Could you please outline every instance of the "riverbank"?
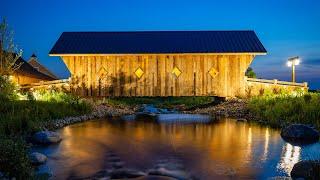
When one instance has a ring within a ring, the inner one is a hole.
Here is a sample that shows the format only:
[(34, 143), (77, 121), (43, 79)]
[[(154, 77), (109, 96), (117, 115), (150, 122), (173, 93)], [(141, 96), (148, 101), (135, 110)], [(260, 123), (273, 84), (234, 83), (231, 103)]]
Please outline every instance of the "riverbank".
[(91, 113), (86, 114), (78, 116), (66, 117), (45, 122), (42, 125), (42, 129), (46, 129), (53, 130), (57, 129), (73, 124), (90, 120), (95, 119), (105, 118), (109, 117), (110, 118), (133, 114), (135, 113), (135, 107), (125, 106), (112, 106), (105, 104), (100, 104), (98, 105), (93, 105), (93, 109)]
[(226, 101), (219, 103), (215, 105), (208, 105), (207, 107), (203, 107), (195, 108), (192, 110), (187, 110), (183, 112), (185, 113), (200, 114), (208, 114), (214, 117), (228, 117), (236, 119), (245, 119), (249, 120), (253, 119), (257, 119), (250, 111), (248, 107), (248, 102), (250, 101), (243, 99), (231, 99)]
[(320, 93), (306, 93), (301, 95), (289, 95), (283, 94), (254, 97), (247, 99), (231, 99), (220, 103), (216, 105), (210, 105), (207, 107), (196, 108), (190, 111), (185, 111), (185, 113), (204, 114), (209, 114), (215, 117), (229, 117), (233, 118), (261, 123), (267, 125), (274, 127), (279, 128), (285, 127), (291, 124), (305, 124), (313, 127), (320, 130)]

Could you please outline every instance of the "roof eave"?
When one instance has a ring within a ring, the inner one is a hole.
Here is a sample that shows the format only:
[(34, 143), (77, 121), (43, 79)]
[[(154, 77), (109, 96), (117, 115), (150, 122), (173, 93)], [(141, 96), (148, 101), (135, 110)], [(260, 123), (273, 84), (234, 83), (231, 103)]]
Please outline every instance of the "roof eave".
[(225, 53), (135, 53), (113, 54), (106, 54), (102, 53), (97, 54), (93, 53), (78, 53), (80, 54), (74, 53), (65, 53), (58, 54), (60, 53), (50, 53), (49, 56), (53, 56), (51, 57), (58, 56), (58, 57), (65, 56), (122, 56), (129, 55), (133, 56), (142, 55), (267, 55), (267, 52), (231, 52), (227, 52)]

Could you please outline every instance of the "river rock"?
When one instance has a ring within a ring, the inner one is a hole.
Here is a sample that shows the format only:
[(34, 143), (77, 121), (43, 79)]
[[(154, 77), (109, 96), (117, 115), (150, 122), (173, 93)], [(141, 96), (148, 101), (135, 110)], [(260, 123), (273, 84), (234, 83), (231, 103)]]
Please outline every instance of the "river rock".
[(33, 165), (39, 165), (45, 163), (47, 159), (47, 157), (43, 154), (36, 152), (34, 152), (30, 154), (29, 157), (30, 160)]
[(134, 179), (137, 180), (176, 180), (178, 179), (174, 178), (163, 176), (149, 175), (145, 176), (142, 176)]
[(139, 171), (131, 169), (123, 168), (119, 169), (116, 169), (110, 172), (109, 177), (112, 179), (120, 179), (131, 178), (135, 178), (143, 176), (147, 175), (146, 174), (146, 173)]
[(237, 122), (247, 122), (247, 120), (243, 118), (239, 118), (238, 117)]
[(59, 133), (54, 132), (50, 131), (42, 131), (35, 133), (33, 137), (33, 141), (36, 143), (41, 144), (51, 144), (60, 142), (62, 139)]
[(142, 104), (142, 107), (140, 111), (144, 113), (155, 114), (159, 114), (160, 113), (159, 109), (155, 107), (152, 105), (148, 105), (144, 104), (143, 106)]
[(117, 169), (123, 168), (124, 164), (124, 162), (120, 161), (118, 162), (112, 162), (110, 163), (112, 167), (112, 168)]
[(318, 179), (316, 180), (320, 179), (320, 161), (307, 160), (305, 161), (301, 161), (295, 164), (290, 174), (293, 179), (299, 178), (306, 179)]
[(301, 124), (292, 124), (294, 125), (290, 125), (287, 127), (282, 129), (281, 132), (281, 136), (282, 138), (290, 143), (297, 144), (306, 144), (316, 142), (319, 140), (319, 132), (313, 128), (309, 126)]
[(47, 179), (51, 179), (49, 178), (52, 177), (52, 174), (48, 172), (40, 172), (42, 173), (37, 173), (35, 174), (35, 178), (33, 179), (42, 180), (43, 178), (43, 180)]
[(191, 179), (189, 175), (189, 174), (184, 171), (180, 170), (170, 170), (166, 168), (162, 167), (159, 168), (155, 169), (153, 169), (149, 170), (148, 174), (150, 175), (165, 176), (175, 178), (180, 180), (184, 180)]

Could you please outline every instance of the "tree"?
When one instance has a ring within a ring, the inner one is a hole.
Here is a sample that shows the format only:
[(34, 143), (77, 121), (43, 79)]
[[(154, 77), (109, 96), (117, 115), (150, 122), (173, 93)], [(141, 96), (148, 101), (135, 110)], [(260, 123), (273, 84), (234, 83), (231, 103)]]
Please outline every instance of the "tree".
[(251, 67), (249, 67), (246, 71), (245, 75), (250, 78), (256, 78), (256, 74), (255, 73)]
[(17, 48), (14, 42), (13, 36), (13, 32), (8, 26), (4, 17), (0, 25), (0, 76), (8, 76), (10, 75), (22, 65), (17, 63), (16, 63), (19, 58), (22, 54), (22, 50), (17, 50)]

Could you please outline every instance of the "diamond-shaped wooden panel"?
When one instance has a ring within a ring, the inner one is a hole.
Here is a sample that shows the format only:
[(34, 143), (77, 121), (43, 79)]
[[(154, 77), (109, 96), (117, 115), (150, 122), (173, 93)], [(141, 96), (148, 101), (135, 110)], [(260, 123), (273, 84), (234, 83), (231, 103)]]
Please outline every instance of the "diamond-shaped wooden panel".
[(218, 74), (219, 73), (216, 69), (212, 67), (209, 71), (208, 73), (209, 73), (212, 78), (215, 78)]
[(174, 68), (172, 72), (176, 77), (179, 77), (181, 74), (182, 73), (179, 68), (175, 67)]
[(137, 68), (135, 72), (134, 72), (137, 77), (140, 78), (143, 76), (144, 72), (139, 66), (138, 70)]
[(108, 73), (106, 69), (103, 67), (101, 67), (97, 73), (99, 79), (100, 78), (101, 79), (106, 77)]

